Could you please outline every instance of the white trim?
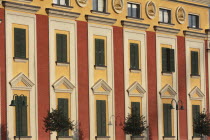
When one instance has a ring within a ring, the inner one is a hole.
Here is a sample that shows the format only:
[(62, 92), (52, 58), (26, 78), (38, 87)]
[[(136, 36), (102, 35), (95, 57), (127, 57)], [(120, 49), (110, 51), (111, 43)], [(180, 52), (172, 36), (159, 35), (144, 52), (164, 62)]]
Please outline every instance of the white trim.
[[(171, 99), (175, 98), (176, 94), (177, 95), (176, 91), (174, 91), (174, 89), (168, 84), (167, 84), (161, 89), (160, 93), (160, 97), (163, 98), (173, 98)], [(171, 95), (166, 95), (165, 92), (167, 92)]]
[[(143, 88), (138, 82), (134, 82), (127, 90), (127, 91), (130, 97), (131, 96), (138, 97), (142, 97), (145, 95), (143, 94), (147, 92), (143, 89)], [(133, 92), (133, 90), (137, 90), (138, 92), (139, 93)]]
[[(66, 77), (63, 76), (57, 80), (52, 86), (53, 86), (55, 92), (72, 93), (72, 92), (75, 87)], [(60, 89), (59, 86), (63, 84), (63, 86), (64, 84), (67, 89)]]
[[(197, 86), (193, 88), (189, 94), (190, 99), (193, 100), (202, 100), (205, 95), (203, 93)], [(194, 94), (196, 94), (200, 97), (193, 97)]]
[[(69, 51), (70, 55), (70, 71), (69, 69), (70, 76), (69, 74), (71, 84), (75, 86), (74, 90), (72, 90), (70, 95), (71, 97), (70, 105), (71, 109), (70, 108), (71, 112), (71, 120), (74, 120), (74, 122), (78, 123), (78, 88), (77, 85), (78, 85), (77, 76), (77, 29), (76, 23), (77, 22), (68, 20), (49, 17), (49, 58), (50, 62), (49, 60), (50, 77), (50, 83), (49, 87), (50, 91), (50, 108), (56, 108), (56, 92), (52, 86), (57, 79), (56, 80), (55, 73), (55, 69), (56, 65), (55, 60), (56, 62), (55, 49), (55, 30), (60, 30), (69, 32), (70, 35), (69, 36), (70, 47)], [(77, 124), (76, 128), (72, 134), (74, 138), (74, 139), (78, 139), (78, 124)], [(56, 140), (56, 136), (57, 134), (55, 132), (50, 135), (50, 140)]]
[[(112, 89), (104, 80), (101, 79), (97, 81), (92, 88), (94, 94), (100, 94), (105, 95), (109, 95), (109, 93), (110, 93)], [(102, 88), (106, 91), (98, 91), (98, 88)]]

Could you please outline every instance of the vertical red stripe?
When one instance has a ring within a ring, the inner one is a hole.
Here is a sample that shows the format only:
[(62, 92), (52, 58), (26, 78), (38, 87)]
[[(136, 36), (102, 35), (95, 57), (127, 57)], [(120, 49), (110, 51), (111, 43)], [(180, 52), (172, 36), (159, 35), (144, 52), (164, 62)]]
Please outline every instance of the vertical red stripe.
[(178, 57), (178, 88), (179, 100), (181, 100), (185, 109), (179, 111), (179, 129), (180, 139), (183, 140), (187, 140), (188, 135), (187, 128), (187, 101), (186, 84), (186, 63), (185, 42), (185, 38), (181, 36), (177, 36), (178, 52), (177, 51)]
[(149, 122), (150, 130), (149, 139), (152, 140), (157, 140), (158, 138), (158, 123), (157, 106), (157, 82), (156, 65), (156, 33), (154, 32), (147, 31), (147, 60), (148, 78), (148, 100), (149, 98), (148, 106)]
[(44, 127), (43, 118), (47, 115), (47, 111), (49, 111), (50, 107), (50, 103), (49, 84), (49, 33), (48, 20), (48, 16), (40, 15), (36, 15), (37, 35), (37, 76), (38, 96), (38, 139), (41, 140), (48, 140), (51, 138), (50, 137), (49, 133), (46, 133), (44, 129)]
[(88, 74), (89, 76), (88, 69), (88, 26), (87, 22), (77, 21), (77, 43), (78, 67), (78, 100), (79, 126), (79, 139), (82, 140), (89, 140), (90, 136), (90, 132), (89, 115), (89, 84)]
[(206, 79), (206, 110), (210, 111), (209, 108), (209, 81), (208, 77), (209, 79), (208, 74), (208, 51), (210, 51), (206, 49), (208, 49), (208, 40), (205, 40), (205, 66), (206, 70), (205, 68), (206, 72), (206, 77), (205, 75)]
[(123, 28), (121, 27), (113, 27), (114, 41), (114, 79), (115, 99), (115, 126), (116, 140), (125, 140), (125, 135), (123, 130), (122, 129), (122, 124), (124, 123), (125, 109), (125, 104), (124, 85), (124, 58), (123, 39)]
[(6, 114), (7, 110), (6, 95), (6, 58), (5, 41), (5, 10), (0, 8), (0, 19), (3, 21), (0, 24), (0, 55), (0, 59), (1, 79), (0, 78), (1, 82), (0, 84), (1, 88), (1, 106), (1, 136), (2, 140), (6, 140), (7, 132), (7, 118)]

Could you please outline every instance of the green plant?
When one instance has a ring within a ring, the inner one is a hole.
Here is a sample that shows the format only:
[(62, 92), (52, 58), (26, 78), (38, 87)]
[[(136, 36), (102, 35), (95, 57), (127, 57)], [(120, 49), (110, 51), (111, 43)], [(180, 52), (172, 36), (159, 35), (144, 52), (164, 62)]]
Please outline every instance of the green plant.
[(133, 115), (129, 114), (128, 115), (126, 118), (123, 129), (126, 134), (132, 134), (133, 136), (137, 136), (142, 135), (144, 131), (148, 128), (146, 120), (144, 116), (142, 116), (134, 114)]
[(210, 136), (210, 118), (209, 114), (208, 114), (205, 112), (200, 112), (202, 113), (198, 113), (196, 117), (194, 118), (193, 125), (194, 132), (198, 134), (202, 137), (205, 135), (208, 136)]
[(57, 109), (52, 109), (52, 112), (48, 112), (47, 116), (44, 119), (45, 130), (46, 132), (51, 131), (58, 132), (58, 133), (62, 131), (68, 131), (69, 129), (72, 130), (74, 129), (74, 125), (72, 120), (71, 122), (70, 120), (67, 116), (66, 118), (64, 114), (61, 110)]

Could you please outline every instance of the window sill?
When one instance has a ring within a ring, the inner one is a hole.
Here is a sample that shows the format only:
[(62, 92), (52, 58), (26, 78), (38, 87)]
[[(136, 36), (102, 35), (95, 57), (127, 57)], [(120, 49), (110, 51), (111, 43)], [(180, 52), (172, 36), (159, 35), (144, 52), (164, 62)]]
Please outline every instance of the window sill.
[(162, 72), (162, 75), (167, 76), (171, 76), (172, 74), (172, 72)]
[(103, 15), (107, 16), (111, 14), (110, 13), (104, 12), (93, 10), (91, 10), (91, 13), (96, 14)]
[(174, 26), (176, 24), (162, 22), (159, 21), (158, 23), (161, 25)]
[(97, 65), (94, 66), (96, 70), (106, 70), (107, 68), (107, 66), (95, 66)]
[(13, 57), (13, 60), (16, 62), (20, 62), (25, 63), (30, 59), (26, 58), (21, 58)]
[(129, 68), (130, 72), (135, 73), (140, 73), (141, 71), (141, 69), (134, 69), (130, 68), (130, 70)]
[(15, 0), (19, 2), (31, 3), (33, 1), (31, 0)]
[(196, 75), (192, 74), (191, 75), (190, 74), (191, 78), (200, 78), (200, 75)]
[(96, 140), (109, 140), (110, 136), (95, 136)]
[(57, 8), (68, 9), (72, 9), (74, 7), (71, 6), (61, 5), (53, 3), (52, 6)]
[(145, 20), (142, 18), (134, 17), (126, 16), (127, 19), (135, 20), (140, 21)]
[(65, 140), (69, 140), (73, 139), (73, 136), (56, 136), (56, 139), (60, 140), (67, 139)]
[(28, 140), (32, 139), (32, 136), (19, 136), (21, 137), (17, 136), (14, 136), (14, 139), (16, 140), (17, 139), (18, 140), (20, 138), (24, 140)]
[(68, 62), (60, 62), (56, 61), (56, 65), (59, 66), (69, 66), (70, 63)]
[(201, 140), (201, 137), (199, 136), (192, 136), (192, 139), (195, 140)]
[(174, 136), (163, 136), (163, 140), (175, 140), (176, 137)]
[(189, 27), (186, 27), (190, 30), (200, 31), (204, 29), (201, 28), (196, 28), (187, 26)]

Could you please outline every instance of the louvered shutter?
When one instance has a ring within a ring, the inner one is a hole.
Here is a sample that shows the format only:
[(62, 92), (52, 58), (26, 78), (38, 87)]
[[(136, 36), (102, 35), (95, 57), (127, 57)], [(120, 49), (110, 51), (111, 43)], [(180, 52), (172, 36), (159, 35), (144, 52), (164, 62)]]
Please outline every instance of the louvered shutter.
[(56, 34), (56, 45), (57, 51), (56, 49), (57, 53), (57, 62), (62, 62), (62, 35), (60, 34)]
[(175, 72), (175, 62), (174, 53), (174, 49), (170, 49), (170, 72)]
[[(194, 122), (194, 118), (195, 120), (198, 114), (199, 112), (200, 114), (200, 105), (192, 105), (192, 109), (193, 119)], [(199, 134), (195, 132), (194, 131), (193, 129), (193, 136), (199, 136)]]
[(62, 34), (62, 62), (67, 62), (67, 35), (66, 34)]
[(105, 66), (105, 55), (104, 48), (105, 50), (104, 45), (104, 40), (102, 39), (100, 39), (100, 64), (101, 66)]
[(162, 48), (162, 72), (168, 72), (167, 65), (167, 49), (169, 48)]
[(170, 108), (171, 104), (163, 104), (164, 119), (164, 136), (168, 136), (168, 137), (172, 136), (172, 128), (171, 113), (171, 109)]
[(135, 67), (133, 68), (138, 69), (139, 69), (139, 51), (138, 44), (134, 44), (135, 48)]
[(131, 114), (136, 115), (140, 115), (140, 102), (131, 102), (131, 110), (132, 108), (131, 112), (132, 110)]
[(99, 61), (100, 58), (100, 53), (99, 55), (100, 47), (99, 49), (100, 45), (100, 40), (99, 39), (95, 39), (95, 65), (98, 66), (99, 66), (100, 62), (99, 64), (100, 60)]
[(135, 68), (135, 47), (133, 43), (130, 43), (130, 68), (133, 69)]
[(96, 102), (96, 106), (97, 122), (97, 136), (106, 136), (106, 101), (104, 100), (97, 100)]
[(26, 29), (14, 28), (14, 48), (15, 54), (14, 52), (15, 57), (20, 58), (26, 58)]
[(198, 75), (198, 52), (192, 51), (191, 52), (191, 74), (194, 75)]

